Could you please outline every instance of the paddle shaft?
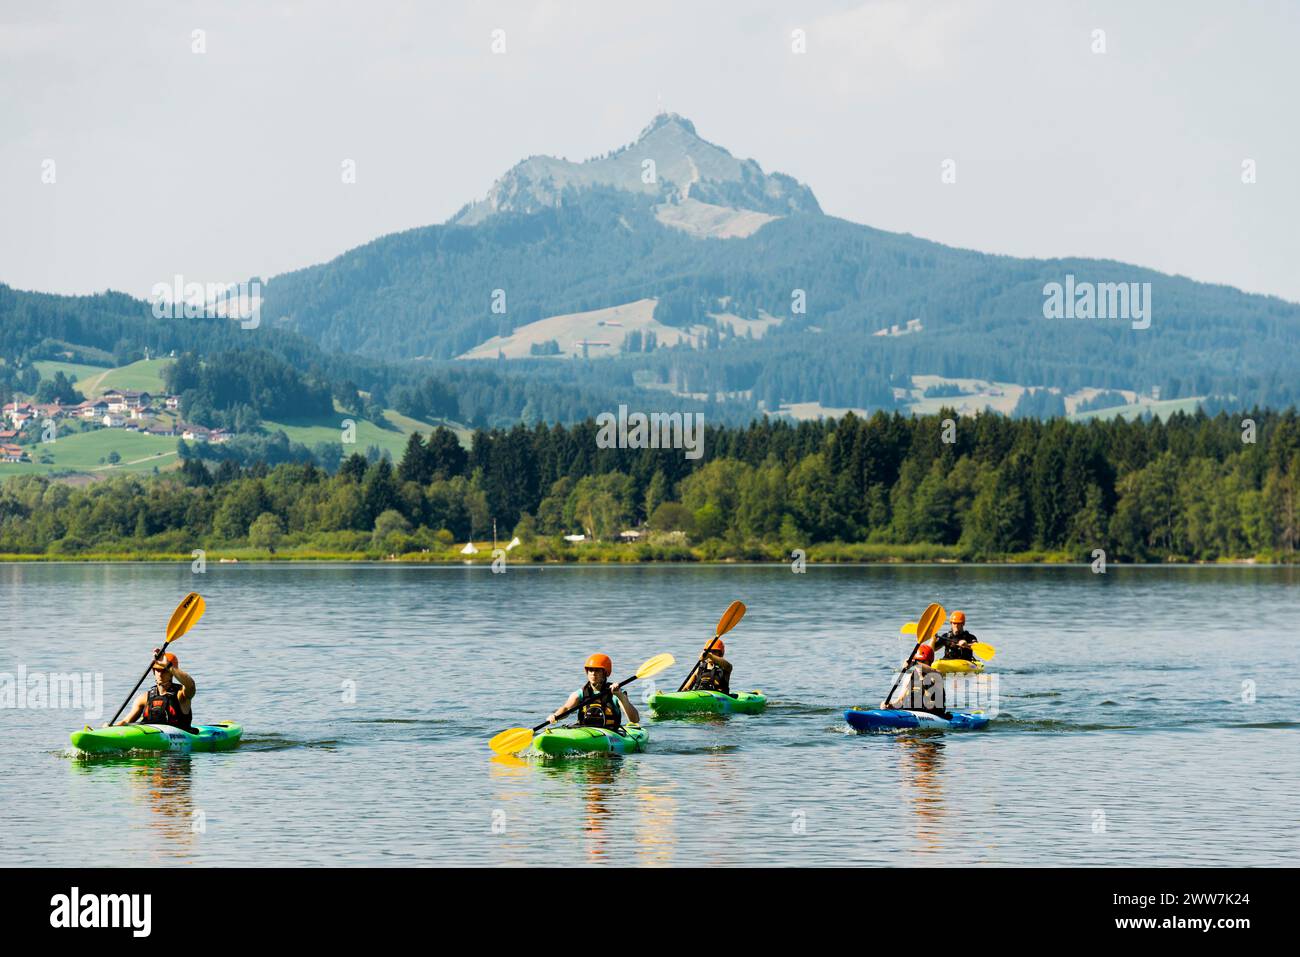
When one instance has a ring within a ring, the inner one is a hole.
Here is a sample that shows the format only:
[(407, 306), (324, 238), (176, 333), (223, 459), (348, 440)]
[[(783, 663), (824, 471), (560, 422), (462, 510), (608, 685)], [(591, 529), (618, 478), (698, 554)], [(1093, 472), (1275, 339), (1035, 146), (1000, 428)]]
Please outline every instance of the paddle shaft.
[(122, 712), (130, 702), (138, 689), (153, 668), (153, 664), (160, 660), (165, 653), (170, 641), (166, 641), (140, 679), (114, 715), (109, 724), (114, 725)]
[(914, 647), (906, 663), (899, 673), (894, 683), (889, 692), (883, 700), (888, 705), (907, 671), (913, 663), (917, 652), (923, 642), (919, 641)]
[[(596, 696), (594, 700), (601, 700), (608, 696), (612, 696), (616, 692), (637, 679), (638, 675), (634, 674), (627, 679), (608, 688)], [(585, 701), (580, 697), (579, 702), (555, 715), (554, 721), (558, 721), (582, 707)], [(553, 721), (546, 721), (533, 728), (532, 732), (536, 734), (550, 725)], [(585, 699), (589, 701), (594, 699)]]

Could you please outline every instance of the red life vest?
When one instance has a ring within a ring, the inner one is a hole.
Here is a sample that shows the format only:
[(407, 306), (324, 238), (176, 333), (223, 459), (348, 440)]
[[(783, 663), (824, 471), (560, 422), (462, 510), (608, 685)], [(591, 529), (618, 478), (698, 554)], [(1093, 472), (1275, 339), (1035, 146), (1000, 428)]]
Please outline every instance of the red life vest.
[(178, 694), (182, 686), (175, 684), (169, 685), (167, 691), (160, 691), (156, 685), (147, 692), (145, 711), (140, 719), (141, 723), (170, 725), (192, 731), (192, 715), (186, 714), (182, 709)]

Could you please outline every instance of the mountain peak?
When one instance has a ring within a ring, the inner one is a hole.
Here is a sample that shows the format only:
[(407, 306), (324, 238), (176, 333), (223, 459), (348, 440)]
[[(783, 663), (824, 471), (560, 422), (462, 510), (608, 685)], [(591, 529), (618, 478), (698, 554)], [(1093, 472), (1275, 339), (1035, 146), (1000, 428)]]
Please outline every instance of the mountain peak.
[(745, 214), (746, 228), (757, 228), (772, 218), (796, 212), (821, 213), (820, 206), (808, 187), (781, 173), (766, 174), (755, 160), (739, 160), (725, 149), (701, 138), (690, 120), (676, 113), (661, 112), (645, 127), (633, 143), (599, 157), (577, 163), (548, 156), (533, 156), (519, 163), (497, 180), (485, 198), (464, 208), (450, 221), (454, 224), (475, 225), (496, 214), (505, 212), (530, 213), (561, 205), (564, 194), (602, 186), (656, 199), (661, 208), (690, 206), (689, 216), (677, 208), (659, 218), (668, 225), (707, 235), (735, 235), (736, 214)]
[(644, 139), (657, 130), (666, 126), (675, 126), (694, 136), (699, 137), (694, 124), (688, 119), (674, 112), (661, 112), (653, 118), (651, 122), (644, 128), (638, 138), (638, 142)]

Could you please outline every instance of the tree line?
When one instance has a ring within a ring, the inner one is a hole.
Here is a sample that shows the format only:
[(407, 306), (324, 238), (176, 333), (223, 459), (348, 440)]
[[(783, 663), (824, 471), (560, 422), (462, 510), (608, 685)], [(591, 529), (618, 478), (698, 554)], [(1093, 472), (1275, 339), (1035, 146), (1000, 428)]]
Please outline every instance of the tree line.
[(974, 560), (1044, 552), (1087, 560), (1097, 548), (1115, 560), (1293, 559), (1300, 530), (1300, 419), (1290, 410), (1233, 416), (1175, 415), (1168, 420), (1044, 422), (985, 413), (976, 417), (875, 415), (793, 424), (775, 419), (706, 429), (703, 459), (688, 461), (680, 451), (598, 448), (595, 423), (478, 430), (467, 450), (448, 429), (411, 435), (401, 460), (352, 453), (332, 473), (311, 462), (210, 463), (189, 454), (179, 470), (150, 477), (125, 476), (79, 488), (29, 474), (0, 484), (0, 554), (61, 554), (121, 550), (185, 552), (196, 546), (309, 547), (325, 550), (396, 554), (490, 536), (493, 526), (529, 541), (577, 532), (606, 542), (633, 527), (708, 548), (708, 555), (746, 555), (754, 545), (807, 547), (820, 543), (867, 543), (900, 548), (926, 543)]

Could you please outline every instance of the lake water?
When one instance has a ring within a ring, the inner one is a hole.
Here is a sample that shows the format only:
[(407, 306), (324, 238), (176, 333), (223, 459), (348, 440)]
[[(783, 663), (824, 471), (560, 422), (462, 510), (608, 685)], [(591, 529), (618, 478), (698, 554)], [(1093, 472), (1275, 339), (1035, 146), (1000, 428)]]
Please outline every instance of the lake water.
[[(1250, 567), (1132, 568), (906, 566), (830, 567), (586, 567), (434, 568), (388, 565), (211, 565), (199, 576), (186, 565), (0, 565), (0, 671), (102, 673), (106, 721), (145, 666), (177, 601), (191, 589), (205, 595), (207, 616), (172, 648), (197, 681), (196, 720), (244, 723), (244, 744), (231, 753), (77, 759), (67, 733), (87, 722), (79, 709), (0, 708), (0, 760), (5, 768), (0, 843), (8, 865), (820, 865), (1284, 865), (1300, 857), (1294, 803), (1300, 776), (1300, 676), (1286, 648), (1300, 609), (1300, 569)], [(504, 727), (535, 724), (580, 684), (586, 655), (606, 651), (621, 679), (656, 652), (672, 652), (680, 663), (657, 679), (674, 689), (728, 604), (739, 597), (749, 612), (727, 639), (734, 689), (762, 688), (771, 699), (765, 715), (644, 721), (650, 750), (640, 755), (512, 764), (493, 760), (486, 741)], [(969, 629), (994, 647), (998, 717), (988, 731), (857, 736), (841, 721), (844, 707), (877, 703), (912, 645), (897, 634), (930, 600), (967, 611)]]

